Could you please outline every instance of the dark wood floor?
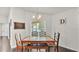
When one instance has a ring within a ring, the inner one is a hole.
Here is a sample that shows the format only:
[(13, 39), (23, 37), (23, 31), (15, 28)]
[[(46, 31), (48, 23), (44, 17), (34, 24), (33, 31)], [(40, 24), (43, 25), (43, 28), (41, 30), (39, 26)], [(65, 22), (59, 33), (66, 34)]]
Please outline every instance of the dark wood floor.
[[(11, 40), (7, 39), (7, 37), (5, 37), (1, 39), (1, 36), (0, 38), (0, 52), (16, 52), (16, 49), (15, 48), (13, 49), (10, 48), (10, 41)], [(73, 50), (62, 47), (59, 47), (59, 52), (75, 52), (77, 51), (73, 51)], [(51, 47), (49, 50), (49, 52), (54, 52), (53, 48)], [(33, 50), (32, 52), (37, 52), (37, 50)], [(44, 49), (40, 50), (43, 52), (44, 52)], [(26, 51), (28, 50), (24, 51), (24, 52), (28, 52)], [(19, 52), (21, 52), (20, 50)]]
[[(59, 47), (59, 52), (78, 52), (70, 49), (69, 49), (61, 47)], [(46, 50), (42, 49), (39, 51), (36, 50), (38, 49), (34, 49), (31, 51), (30, 52), (46, 52), (44, 51)], [(49, 50), (49, 52), (55, 52), (53, 48), (51, 47)], [(13, 50), (12, 48), (12, 52), (16, 52), (16, 51), (15, 47)], [(25, 52), (29, 52), (27, 50), (22, 51)], [(18, 52), (22, 52), (20, 49)]]

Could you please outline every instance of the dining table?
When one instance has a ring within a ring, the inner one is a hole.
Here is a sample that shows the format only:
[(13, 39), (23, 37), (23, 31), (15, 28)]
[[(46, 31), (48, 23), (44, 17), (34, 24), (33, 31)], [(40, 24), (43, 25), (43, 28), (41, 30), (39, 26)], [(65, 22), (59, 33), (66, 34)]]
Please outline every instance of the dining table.
[[(52, 39), (42, 40), (33, 40), (25, 38), (26, 39), (21, 40), (21, 43), (24, 44), (29, 44), (26, 46), (28, 49), (35, 48), (39, 48), (37, 49), (47, 47), (49, 48), (50, 46), (55, 45), (56, 40), (55, 42), (55, 40), (51, 38)], [(40, 46), (35, 46), (31, 44), (48, 44), (45, 46), (41, 46), (39, 45)], [(23, 49), (22, 50), (23, 52)], [(49, 50), (50, 49), (48, 49), (48, 50)]]

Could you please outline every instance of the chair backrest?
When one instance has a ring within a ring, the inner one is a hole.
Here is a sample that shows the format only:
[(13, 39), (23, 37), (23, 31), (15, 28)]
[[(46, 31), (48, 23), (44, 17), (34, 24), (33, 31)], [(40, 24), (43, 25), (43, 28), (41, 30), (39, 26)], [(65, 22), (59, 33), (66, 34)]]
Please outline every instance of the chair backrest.
[[(21, 39), (21, 35), (20, 32), (18, 36), (18, 34), (15, 34), (16, 45), (18, 45), (16, 46), (22, 45)], [(17, 38), (18, 37), (20, 38)]]
[(57, 47), (59, 45), (60, 33), (58, 32), (56, 33), (55, 31), (54, 36), (54, 40), (58, 41), (57, 42)]

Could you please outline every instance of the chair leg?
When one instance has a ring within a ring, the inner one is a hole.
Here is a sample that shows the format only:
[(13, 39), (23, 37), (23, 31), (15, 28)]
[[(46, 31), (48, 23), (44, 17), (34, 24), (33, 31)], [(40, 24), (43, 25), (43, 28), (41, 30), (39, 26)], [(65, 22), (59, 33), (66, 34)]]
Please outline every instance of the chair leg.
[(27, 50), (26, 49), (26, 47), (23, 47), (23, 51)]
[(45, 49), (45, 52), (48, 52), (48, 49)]
[(50, 47), (48, 47), (48, 52), (50, 52)]
[(31, 50), (33, 49), (29, 49), (29, 52), (33, 51)]
[(47, 49), (44, 50), (47, 52)]
[(29, 49), (27, 49), (27, 52), (29, 52)]
[(36, 50), (38, 51), (36, 52), (41, 52), (40, 48)]
[(24, 47), (22, 47), (21, 50), (22, 53), (24, 48)]
[(59, 52), (59, 47), (57, 45), (57, 52)]
[(16, 48), (16, 52), (18, 52), (19, 48), (17, 46)]
[(28, 52), (30, 52), (30, 49), (28, 49)]
[(59, 47), (57, 45), (55, 48), (54, 46), (54, 51), (57, 52), (59, 52)]
[(55, 48), (57, 47), (54, 47), (54, 51), (55, 53), (57, 49)]
[(48, 53), (49, 51), (48, 47), (47, 49), (46, 49)]
[(17, 53), (18, 52), (18, 48), (16, 48)]

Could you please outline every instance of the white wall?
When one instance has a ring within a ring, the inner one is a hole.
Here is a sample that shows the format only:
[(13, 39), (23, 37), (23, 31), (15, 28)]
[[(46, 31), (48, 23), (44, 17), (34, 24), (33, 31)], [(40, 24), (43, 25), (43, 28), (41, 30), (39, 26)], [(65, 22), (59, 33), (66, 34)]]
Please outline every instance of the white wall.
[(24, 10), (20, 8), (12, 8), (10, 14), (11, 12), (10, 17), (12, 21), (11, 22), (11, 29), (10, 27), (11, 30), (10, 35), (11, 33), (11, 37), (10, 42), (11, 48), (16, 46), (15, 38), (15, 34), (19, 34), (19, 32), (22, 36), (23, 39), (23, 36), (27, 34), (26, 31), (28, 30), (26, 28), (28, 27), (26, 26), (25, 29), (18, 29), (14, 30), (14, 22), (20, 22), (25, 23), (25, 25), (27, 24), (26, 19), (25, 15), (26, 17)]
[[(9, 32), (8, 31), (8, 21), (9, 9), (8, 7), (0, 7), (0, 36), (8, 36)], [(6, 30), (6, 28), (7, 28), (7, 29)], [(2, 31), (2, 32), (1, 33), (1, 31)]]
[(45, 26), (46, 30), (45, 28), (46, 31), (49, 36), (52, 34), (52, 29), (53, 31), (52, 27), (52, 23), (53, 25), (52, 20), (52, 15), (48, 15), (44, 14), (42, 17), (42, 20), (45, 21), (46, 25), (46, 28)]
[[(78, 13), (77, 8), (75, 8), (61, 13), (55, 14), (57, 15), (52, 15), (53, 23), (52, 21), (53, 25), (52, 23), (52, 30), (54, 27), (54, 31), (53, 29), (52, 33), (55, 32), (60, 32), (61, 33), (60, 42), (60, 46), (64, 47), (77, 51), (79, 51), (79, 48), (78, 44), (79, 46), (78, 40), (79, 42), (79, 35), (78, 37), (79, 33), (79, 28), (78, 17)], [(60, 19), (63, 19), (61, 18), (66, 18), (66, 24), (60, 24)]]
[(77, 46), (79, 52), (79, 45), (78, 41), (79, 43), (79, 8), (77, 8), (77, 13), (78, 23), (77, 21), (78, 25), (78, 39), (77, 43), (78, 43), (78, 47)]

